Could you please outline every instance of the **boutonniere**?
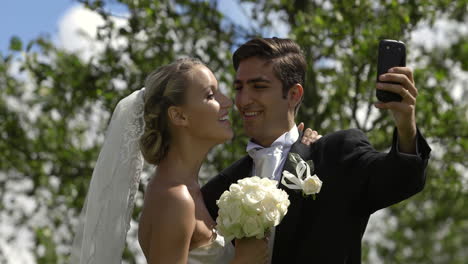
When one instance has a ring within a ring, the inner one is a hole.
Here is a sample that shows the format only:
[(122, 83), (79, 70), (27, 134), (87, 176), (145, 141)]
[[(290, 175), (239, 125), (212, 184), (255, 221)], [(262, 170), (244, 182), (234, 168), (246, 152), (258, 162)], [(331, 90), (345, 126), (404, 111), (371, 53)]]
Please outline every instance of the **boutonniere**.
[(310, 174), (314, 173), (314, 165), (313, 161), (311, 160), (304, 161), (299, 154), (295, 153), (289, 153), (288, 156), (289, 161), (295, 166), (296, 176), (288, 171), (283, 171), (283, 176), (281, 182), (282, 184), (290, 189), (298, 190), (302, 190), (303, 196), (311, 195), (315, 201), (316, 198), (316, 194), (320, 192), (322, 185), (322, 181), (314, 174), (313, 176)]

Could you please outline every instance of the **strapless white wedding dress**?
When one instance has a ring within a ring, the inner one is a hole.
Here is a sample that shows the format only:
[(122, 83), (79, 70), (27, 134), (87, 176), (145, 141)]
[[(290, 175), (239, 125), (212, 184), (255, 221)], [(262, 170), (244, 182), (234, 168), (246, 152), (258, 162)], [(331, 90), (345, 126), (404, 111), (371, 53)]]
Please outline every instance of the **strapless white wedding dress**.
[(234, 247), (231, 242), (228, 242), (215, 228), (214, 231), (216, 236), (210, 243), (200, 247), (193, 249), (189, 251), (188, 260), (188, 264), (228, 264), (233, 259), (234, 255)]

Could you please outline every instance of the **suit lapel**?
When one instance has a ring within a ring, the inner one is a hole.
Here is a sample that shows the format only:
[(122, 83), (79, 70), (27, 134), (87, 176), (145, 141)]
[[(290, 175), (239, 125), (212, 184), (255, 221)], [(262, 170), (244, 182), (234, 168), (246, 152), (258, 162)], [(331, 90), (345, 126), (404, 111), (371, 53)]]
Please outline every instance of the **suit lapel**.
[(252, 176), (253, 163), (253, 159), (248, 155), (246, 155), (234, 164), (228, 168), (223, 171), (222, 174), (223, 174), (227, 177), (229, 185), (237, 182), (237, 180)]
[[(273, 260), (277, 260), (281, 258), (281, 256), (288, 256), (290, 252), (290, 247), (294, 247), (294, 241), (291, 241), (296, 233), (301, 215), (304, 200), (301, 192), (292, 190), (281, 184), (281, 180), (280, 179), (279, 187), (288, 193), (290, 202), (291, 202), (286, 215), (276, 229), (273, 256)], [(310, 146), (307, 146), (301, 143), (302, 133), (301, 133), (298, 140), (291, 147), (290, 153), (297, 153), (305, 160), (309, 160), (311, 157), (311, 153)], [(294, 166), (287, 157), (283, 169), (295, 174), (296, 174)], [(282, 180), (283, 175), (279, 176)]]

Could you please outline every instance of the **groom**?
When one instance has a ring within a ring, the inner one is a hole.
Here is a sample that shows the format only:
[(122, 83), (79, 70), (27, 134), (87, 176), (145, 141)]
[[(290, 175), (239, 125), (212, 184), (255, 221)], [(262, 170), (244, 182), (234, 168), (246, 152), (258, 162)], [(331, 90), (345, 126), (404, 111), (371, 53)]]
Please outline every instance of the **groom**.
[(296, 127), (294, 118), (303, 98), (306, 62), (299, 46), (293, 40), (273, 38), (269, 39), (253, 39), (244, 44), (234, 53), (233, 60), (236, 71), (235, 84), (236, 93), (235, 102), (242, 118), (245, 132), (251, 139), (247, 146), (248, 155), (240, 159), (211, 180), (202, 188), (205, 203), (212, 217), (216, 220), (218, 209), (216, 201), (231, 184), (242, 178), (257, 175), (281, 181), (283, 169), (295, 174), (295, 168), (288, 158), (288, 153), (298, 153), (304, 161), (313, 160), (314, 170), (311, 175), (316, 174), (324, 184), (315, 199), (303, 196), (301, 192), (292, 190), (280, 183), (279, 187), (288, 193), (291, 204), (285, 217), (272, 233), (270, 247), (273, 264), (291, 263), (361, 263), (361, 241), (371, 213), (406, 199), (423, 189), (425, 181), (425, 169), (429, 158), (430, 148), (416, 127), (415, 116), (415, 105), (417, 93), (410, 68), (394, 68), (393, 72), (382, 75), (379, 80), (401, 83), (397, 85), (378, 83), (377, 88), (402, 94), (403, 102), (375, 104), (378, 108), (390, 110), (394, 116), (396, 128), (394, 132), (391, 150), (387, 153), (376, 152), (361, 130), (353, 129), (340, 131), (326, 135), (310, 146), (299, 144), (300, 135)]

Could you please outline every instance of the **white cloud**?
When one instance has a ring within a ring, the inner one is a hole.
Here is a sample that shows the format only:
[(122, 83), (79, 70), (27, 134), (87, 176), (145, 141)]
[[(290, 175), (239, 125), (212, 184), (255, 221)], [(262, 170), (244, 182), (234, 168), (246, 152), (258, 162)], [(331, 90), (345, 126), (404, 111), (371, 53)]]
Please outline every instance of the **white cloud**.
[[(80, 5), (75, 5), (65, 12), (65, 14), (60, 18), (58, 27), (57, 44), (65, 49), (65, 50), (79, 53), (85, 61), (89, 60), (93, 55), (103, 51), (105, 44), (97, 40), (98, 27), (105, 25), (105, 22), (99, 14)], [(117, 28), (127, 25), (127, 21), (124, 14), (123, 16), (118, 18), (116, 17), (112, 18)], [(115, 31), (110, 44), (114, 47), (127, 44), (124, 39), (115, 37)]]
[(104, 25), (103, 19), (97, 14), (84, 8), (84, 7), (77, 5), (70, 8), (61, 18), (58, 25), (59, 29), (57, 38), (58, 40), (58, 45), (63, 47), (65, 50), (73, 52), (82, 52), (85, 58), (89, 58), (92, 51), (102, 49), (102, 45), (96, 46), (97, 45), (93, 40), (97, 32), (97, 27)]

